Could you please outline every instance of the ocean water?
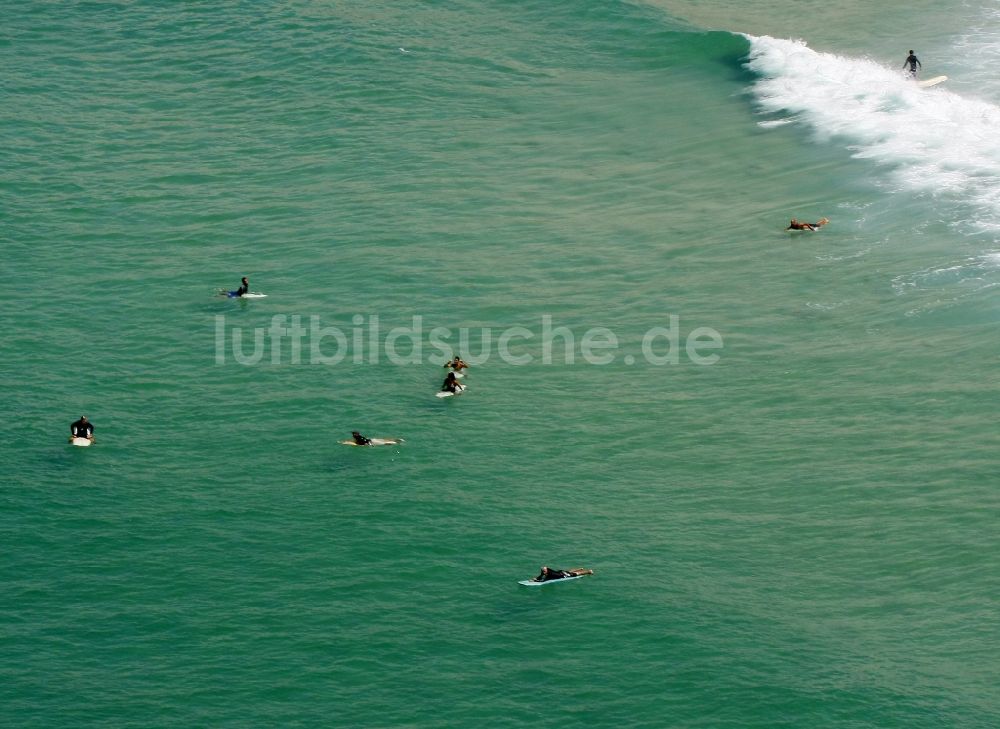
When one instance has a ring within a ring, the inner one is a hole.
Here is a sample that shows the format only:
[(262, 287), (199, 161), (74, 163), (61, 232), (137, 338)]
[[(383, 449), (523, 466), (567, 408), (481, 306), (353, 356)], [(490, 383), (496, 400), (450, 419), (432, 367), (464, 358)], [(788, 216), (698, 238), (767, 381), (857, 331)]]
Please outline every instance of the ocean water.
[[(1000, 92), (996, 6), (974, 1), (884, 7), (865, 3), (537, 2), (330, 3), (301, 0), (285, 3), (3, 2), (0, 136), (0, 281), (5, 298), (0, 383), (9, 411), (0, 424), (0, 697), (5, 725), (23, 727), (287, 726), (990, 727), (1000, 726), (1000, 600), (997, 393), (1000, 258)], [(441, 352), (457, 350), (473, 362), (465, 395), (439, 401)], [(533, 589), (517, 585), (544, 565), (594, 568), (593, 578)], [(909, 47), (944, 85), (921, 91), (899, 70)], [(97, 427), (93, 448), (67, 446), (68, 424), (84, 412)], [(351, 431), (406, 438), (399, 447), (344, 448)], [(789, 217), (831, 220), (819, 233), (784, 233)], [(264, 300), (219, 298), (245, 275)]]

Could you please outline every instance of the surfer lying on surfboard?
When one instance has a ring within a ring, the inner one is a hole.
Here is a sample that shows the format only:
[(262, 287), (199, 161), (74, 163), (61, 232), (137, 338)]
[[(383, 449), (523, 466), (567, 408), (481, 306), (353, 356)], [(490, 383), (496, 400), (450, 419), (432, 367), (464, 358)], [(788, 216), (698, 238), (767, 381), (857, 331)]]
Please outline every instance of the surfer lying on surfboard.
[(338, 441), (342, 445), (367, 447), (397, 445), (403, 442), (403, 438), (381, 438), (375, 437), (369, 438), (360, 434), (358, 431), (352, 431), (352, 439), (348, 440)]
[(792, 218), (789, 225), (785, 230), (807, 230), (814, 231), (827, 224), (830, 221), (825, 217), (814, 223), (803, 222), (793, 218)]
[(554, 580), (565, 579), (571, 577), (578, 577), (593, 574), (593, 570), (582, 568), (574, 568), (570, 570), (563, 570), (553, 569), (546, 566), (543, 566), (539, 575), (532, 580), (535, 582), (544, 582)]

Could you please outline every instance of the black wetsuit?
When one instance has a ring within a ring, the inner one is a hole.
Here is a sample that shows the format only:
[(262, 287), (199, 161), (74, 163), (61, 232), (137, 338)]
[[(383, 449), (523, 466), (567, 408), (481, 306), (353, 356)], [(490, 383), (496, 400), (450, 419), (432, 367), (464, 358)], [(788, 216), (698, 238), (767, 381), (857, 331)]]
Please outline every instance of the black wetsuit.
[(905, 59), (904, 65), (909, 64), (911, 76), (916, 76), (917, 70), (918, 65), (920, 65), (919, 59), (913, 54), (911, 54)]
[(241, 284), (241, 286), (237, 289), (236, 294), (237, 297), (241, 297), (249, 292), (249, 284)]
[(354, 436), (354, 440), (357, 445), (371, 445), (372, 441), (368, 438), (359, 434)]
[(541, 573), (535, 579), (536, 582), (556, 580), (557, 579), (563, 579), (572, 576), (569, 572), (562, 570), (558, 570), (550, 568), (547, 573)]
[(71, 424), (71, 432), (74, 437), (89, 438), (93, 435), (94, 428), (90, 421), (86, 422), (81, 419)]
[(442, 391), (454, 393), (458, 390), (459, 384), (457, 378), (447, 378), (442, 387)]

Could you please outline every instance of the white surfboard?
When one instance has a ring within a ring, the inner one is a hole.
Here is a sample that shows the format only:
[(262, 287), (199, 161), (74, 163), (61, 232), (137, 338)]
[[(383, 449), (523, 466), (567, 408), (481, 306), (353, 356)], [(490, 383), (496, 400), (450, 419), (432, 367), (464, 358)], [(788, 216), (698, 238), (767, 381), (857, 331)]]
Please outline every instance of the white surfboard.
[(536, 581), (533, 579), (519, 581), (518, 584), (526, 586), (540, 586), (550, 584), (579, 579), (589, 575), (577, 575), (573, 576), (550, 580), (542, 581)]
[(91, 445), (93, 441), (87, 438), (81, 437), (73, 437), (71, 440), (72, 445), (80, 447), (87, 447)]
[(340, 444), (351, 446), (369, 445), (374, 446), (395, 445), (403, 442), (403, 439), (392, 439), (370, 438), (371, 443), (367, 444), (359, 444), (352, 440), (339, 441)]
[(941, 75), (928, 79), (919, 81), (917, 85), (922, 88), (926, 88), (934, 86), (939, 84), (947, 80), (949, 78), (945, 75)]
[(455, 392), (444, 391), (440, 391), (436, 393), (436, 397), (440, 398), (444, 398), (451, 397), (455, 395), (459, 395), (463, 393), (467, 388), (467, 386), (459, 385)]
[(266, 298), (268, 295), (260, 292), (249, 292), (241, 296), (237, 296), (235, 291), (219, 290), (219, 296), (228, 298), (239, 299), (253, 299)]

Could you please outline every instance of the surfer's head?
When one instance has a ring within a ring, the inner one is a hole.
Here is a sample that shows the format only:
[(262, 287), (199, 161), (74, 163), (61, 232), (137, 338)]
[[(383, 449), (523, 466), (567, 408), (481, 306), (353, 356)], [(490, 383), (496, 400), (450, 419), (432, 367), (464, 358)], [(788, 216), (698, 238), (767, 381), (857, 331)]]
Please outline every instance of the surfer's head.
[(914, 54), (914, 50), (910, 49), (908, 52), (908, 54), (912, 55)]

